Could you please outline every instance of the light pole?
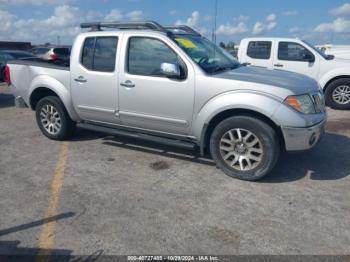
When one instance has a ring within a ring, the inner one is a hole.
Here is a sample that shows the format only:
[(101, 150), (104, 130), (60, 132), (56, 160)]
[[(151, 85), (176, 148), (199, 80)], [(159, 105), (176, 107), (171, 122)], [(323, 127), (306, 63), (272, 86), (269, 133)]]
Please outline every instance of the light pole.
[(218, 4), (218, 0), (214, 0), (214, 20), (213, 29), (212, 36), (212, 40), (216, 45), (216, 38), (217, 22), (217, 14)]

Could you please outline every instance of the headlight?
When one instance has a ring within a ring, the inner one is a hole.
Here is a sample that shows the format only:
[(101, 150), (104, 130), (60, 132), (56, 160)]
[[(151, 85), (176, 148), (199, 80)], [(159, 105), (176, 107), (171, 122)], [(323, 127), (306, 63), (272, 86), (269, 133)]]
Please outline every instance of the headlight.
[(297, 96), (288, 96), (284, 103), (289, 106), (296, 110), (296, 111), (300, 112), (304, 114), (315, 114), (316, 112), (314, 104), (310, 96), (308, 95), (301, 95)]

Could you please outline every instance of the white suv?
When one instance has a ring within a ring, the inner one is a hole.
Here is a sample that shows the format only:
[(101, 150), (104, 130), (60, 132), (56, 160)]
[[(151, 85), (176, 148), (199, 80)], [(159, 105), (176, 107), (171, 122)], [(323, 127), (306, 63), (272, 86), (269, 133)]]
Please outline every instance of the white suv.
[(303, 74), (316, 79), (325, 92), (327, 105), (337, 109), (350, 109), (350, 60), (335, 58), (331, 55), (326, 55), (307, 42), (298, 39), (278, 38), (246, 38), (241, 41), (240, 47), (238, 53), (238, 58), (240, 62), (244, 64), (272, 69), (284, 70)]

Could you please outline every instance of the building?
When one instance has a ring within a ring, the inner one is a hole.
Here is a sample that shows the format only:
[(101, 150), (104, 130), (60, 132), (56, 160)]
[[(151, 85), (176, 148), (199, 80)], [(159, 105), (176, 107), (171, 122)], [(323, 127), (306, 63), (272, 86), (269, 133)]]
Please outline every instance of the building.
[(0, 41), (0, 50), (29, 50), (33, 47), (32, 46), (30, 42), (18, 42), (4, 41)]

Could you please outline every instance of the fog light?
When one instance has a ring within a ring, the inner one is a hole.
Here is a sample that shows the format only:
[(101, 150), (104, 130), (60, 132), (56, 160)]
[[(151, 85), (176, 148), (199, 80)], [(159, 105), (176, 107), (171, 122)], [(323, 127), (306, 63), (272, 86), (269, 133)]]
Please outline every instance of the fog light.
[(310, 138), (309, 140), (309, 144), (310, 146), (314, 145), (314, 144), (316, 141), (316, 135), (317, 134), (313, 133)]

